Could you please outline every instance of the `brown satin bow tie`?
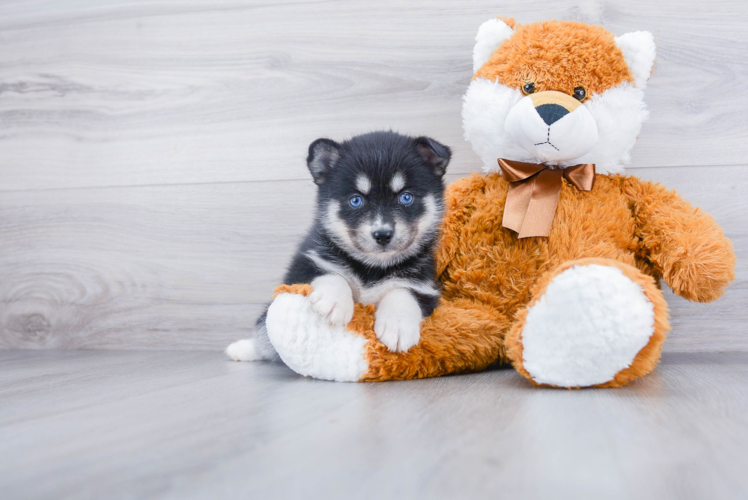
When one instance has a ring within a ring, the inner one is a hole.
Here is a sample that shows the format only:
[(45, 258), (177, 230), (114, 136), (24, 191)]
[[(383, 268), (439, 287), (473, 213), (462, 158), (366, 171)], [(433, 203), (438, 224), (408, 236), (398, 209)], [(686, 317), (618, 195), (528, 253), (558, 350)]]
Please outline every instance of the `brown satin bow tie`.
[(584, 164), (563, 168), (550, 168), (545, 165), (498, 159), (502, 177), (510, 183), (505, 205), (502, 226), (518, 233), (518, 238), (522, 238), (549, 235), (562, 187), (562, 176), (580, 191), (589, 191), (593, 189), (595, 181), (595, 164)]

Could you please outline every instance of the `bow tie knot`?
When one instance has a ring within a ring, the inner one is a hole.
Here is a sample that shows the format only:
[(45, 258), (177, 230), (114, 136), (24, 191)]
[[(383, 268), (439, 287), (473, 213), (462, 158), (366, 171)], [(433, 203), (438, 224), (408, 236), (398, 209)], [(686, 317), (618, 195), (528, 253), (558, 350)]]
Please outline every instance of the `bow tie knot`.
[(560, 195), (563, 177), (579, 191), (589, 191), (593, 189), (595, 180), (595, 164), (581, 164), (565, 168), (551, 167), (545, 165), (498, 159), (502, 177), (510, 183), (505, 205), (502, 226), (518, 233), (518, 238), (541, 236), (548, 236), (553, 221)]

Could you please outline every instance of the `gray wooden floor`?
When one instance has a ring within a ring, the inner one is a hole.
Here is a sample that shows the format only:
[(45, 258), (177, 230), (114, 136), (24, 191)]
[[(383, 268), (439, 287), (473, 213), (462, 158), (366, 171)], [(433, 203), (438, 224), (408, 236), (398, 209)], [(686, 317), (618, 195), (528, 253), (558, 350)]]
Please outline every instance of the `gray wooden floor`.
[(303, 379), (281, 365), (227, 362), (218, 353), (192, 352), (77, 351), (9, 351), (0, 351), (0, 496), (5, 499), (28, 498), (253, 498), (555, 498), (658, 498), (747, 498), (748, 489), (748, 353), (667, 353), (658, 371), (622, 390), (536, 390), (511, 369), (421, 381), (374, 384), (344, 384)]

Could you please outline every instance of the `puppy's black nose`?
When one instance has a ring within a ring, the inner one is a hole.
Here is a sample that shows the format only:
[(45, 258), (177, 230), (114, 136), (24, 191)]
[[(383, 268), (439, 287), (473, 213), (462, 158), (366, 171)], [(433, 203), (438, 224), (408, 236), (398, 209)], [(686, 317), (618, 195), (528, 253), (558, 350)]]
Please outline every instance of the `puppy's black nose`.
[(383, 246), (388, 244), (391, 240), (393, 235), (393, 230), (389, 229), (378, 229), (372, 233), (372, 235), (378, 244)]
[(551, 125), (569, 113), (569, 111), (563, 107), (557, 104), (542, 104), (536, 108), (536, 110), (545, 123), (550, 126)]

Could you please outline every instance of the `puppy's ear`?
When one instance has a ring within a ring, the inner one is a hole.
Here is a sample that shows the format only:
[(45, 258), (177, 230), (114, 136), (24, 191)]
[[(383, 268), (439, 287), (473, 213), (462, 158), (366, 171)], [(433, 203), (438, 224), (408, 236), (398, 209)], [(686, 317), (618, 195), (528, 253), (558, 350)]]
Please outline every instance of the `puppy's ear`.
[(417, 149), (424, 159), (432, 168), (436, 175), (443, 176), (451, 157), (451, 152), (450, 148), (428, 137), (419, 137), (414, 140)]
[(315, 183), (319, 185), (323, 184), (329, 174), (334, 167), (340, 155), (340, 145), (329, 139), (322, 138), (316, 140), (310, 144), (307, 160), (307, 164)]

